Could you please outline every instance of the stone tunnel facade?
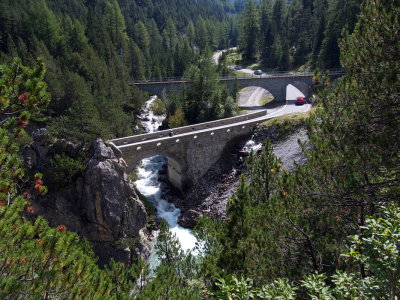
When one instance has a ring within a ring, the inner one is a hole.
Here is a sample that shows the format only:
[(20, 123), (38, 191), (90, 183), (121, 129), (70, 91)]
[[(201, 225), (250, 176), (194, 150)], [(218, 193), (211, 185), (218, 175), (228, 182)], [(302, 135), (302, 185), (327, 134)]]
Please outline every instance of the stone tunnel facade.
[(266, 116), (266, 110), (231, 118), (189, 126), (174, 129), (174, 136), (169, 136), (170, 130), (112, 140), (113, 143), (122, 151), (122, 155), (128, 166), (130, 172), (142, 159), (157, 155), (162, 155), (167, 157), (168, 161), (168, 174), (170, 182), (177, 188), (183, 192), (195, 184), (221, 156), (223, 153), (229, 149), (232, 142), (250, 133), (254, 126), (258, 125)]

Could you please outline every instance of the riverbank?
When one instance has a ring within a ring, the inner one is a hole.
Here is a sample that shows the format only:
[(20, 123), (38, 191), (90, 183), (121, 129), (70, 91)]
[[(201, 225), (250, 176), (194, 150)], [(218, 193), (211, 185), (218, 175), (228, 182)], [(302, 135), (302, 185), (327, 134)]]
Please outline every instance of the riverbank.
[(174, 197), (175, 201), (175, 205), (181, 209), (182, 213), (179, 219), (179, 224), (190, 228), (194, 227), (201, 216), (207, 216), (214, 219), (224, 220), (226, 217), (226, 207), (227, 201), (231, 198), (235, 191), (240, 179), (240, 175), (245, 172), (245, 161), (248, 154), (242, 149), (250, 139), (255, 145), (263, 143), (266, 139), (270, 139), (273, 144), (274, 152), (281, 160), (284, 168), (289, 171), (293, 171), (297, 164), (302, 164), (306, 162), (306, 158), (298, 141), (308, 144), (307, 132), (305, 127), (304, 116), (295, 117), (291, 116), (278, 119), (269, 120), (257, 128), (252, 135), (244, 138), (236, 143), (236, 145), (217, 162), (184, 197), (178, 198)]

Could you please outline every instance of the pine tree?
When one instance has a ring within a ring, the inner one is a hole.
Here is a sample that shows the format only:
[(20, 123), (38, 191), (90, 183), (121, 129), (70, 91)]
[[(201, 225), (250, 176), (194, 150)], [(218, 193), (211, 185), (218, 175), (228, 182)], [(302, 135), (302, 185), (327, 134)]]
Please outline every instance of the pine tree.
[(134, 34), (136, 43), (141, 50), (147, 60), (149, 58), (149, 54), (150, 40), (149, 35), (147, 29), (144, 24), (140, 21), (134, 26)]
[(166, 221), (162, 220), (160, 227), (160, 230), (155, 248), (156, 254), (160, 261), (160, 264), (155, 271), (155, 278), (145, 286), (138, 297), (138, 299), (201, 299), (198, 291), (190, 286), (189, 281), (191, 278), (192, 269), (194, 266), (194, 258), (189, 254), (185, 254), (182, 250), (179, 242), (175, 236), (170, 231)]
[(254, 59), (256, 55), (258, 30), (258, 12), (254, 3), (253, 0), (249, 0), (246, 4), (246, 6), (242, 14), (240, 40), (240, 46), (243, 50), (244, 58), (250, 60)]
[[(0, 111), (2, 118), (0, 125), (0, 158), (1, 162), (0, 187), (0, 297), (6, 299), (68, 298), (73, 299), (85, 298), (120, 299), (127, 299), (132, 276), (136, 276), (135, 269), (124, 269), (121, 264), (113, 264), (107, 271), (101, 270), (96, 264), (96, 260), (86, 241), (79, 238), (77, 234), (71, 232), (62, 224), (52, 229), (43, 218), (37, 215), (36, 207), (31, 198), (45, 194), (47, 190), (40, 174), (36, 174), (33, 182), (24, 175), (19, 149), (24, 143), (24, 130), (31, 117), (37, 117), (42, 109), (46, 107), (50, 99), (44, 80), (45, 69), (40, 60), (33, 69), (21, 65), (20, 59), (14, 59), (10, 67), (4, 65), (0, 66)], [(117, 278), (107, 274), (118, 274)]]

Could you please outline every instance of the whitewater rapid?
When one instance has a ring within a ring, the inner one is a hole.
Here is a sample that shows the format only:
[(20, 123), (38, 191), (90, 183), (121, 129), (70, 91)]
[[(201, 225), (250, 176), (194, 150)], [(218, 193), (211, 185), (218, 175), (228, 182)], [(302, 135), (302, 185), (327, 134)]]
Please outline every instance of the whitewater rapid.
[[(154, 156), (142, 160), (141, 164), (137, 167), (137, 175), (138, 177), (135, 184), (140, 193), (145, 196), (148, 200), (156, 209), (158, 218), (161, 218), (166, 220), (169, 226), (170, 231), (177, 237), (184, 251), (192, 251), (196, 244), (196, 239), (190, 230), (182, 227), (178, 223), (178, 218), (181, 214), (181, 210), (171, 203), (162, 198), (161, 184), (158, 179), (160, 170), (167, 164), (167, 159), (163, 156)], [(151, 109), (152, 104), (157, 98), (156, 96), (152, 96), (146, 103), (144, 111), (140, 117), (143, 126), (147, 132), (153, 132), (158, 130), (166, 116), (165, 115), (159, 116), (154, 115)], [(152, 268), (155, 268), (158, 264), (158, 260), (153, 250), (149, 262)]]

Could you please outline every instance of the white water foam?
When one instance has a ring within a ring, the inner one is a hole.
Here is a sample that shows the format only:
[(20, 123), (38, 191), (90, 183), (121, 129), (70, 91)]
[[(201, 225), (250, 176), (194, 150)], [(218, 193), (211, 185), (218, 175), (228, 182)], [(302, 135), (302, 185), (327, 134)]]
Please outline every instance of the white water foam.
[[(195, 247), (196, 239), (190, 230), (182, 227), (177, 223), (181, 210), (177, 208), (174, 204), (168, 202), (161, 197), (161, 183), (158, 181), (159, 171), (168, 162), (164, 156), (155, 156), (141, 160), (142, 164), (137, 168), (138, 174), (138, 179), (134, 182), (137, 188), (149, 201), (157, 210), (157, 216), (166, 220), (172, 233), (176, 235), (184, 251), (190, 251)], [(157, 97), (153, 95), (146, 103), (145, 111), (141, 114), (142, 124), (147, 132), (152, 132), (157, 131), (165, 117), (166, 116), (155, 116), (151, 110), (151, 106)], [(154, 251), (153, 251), (150, 257), (149, 262), (153, 270), (159, 263)]]

